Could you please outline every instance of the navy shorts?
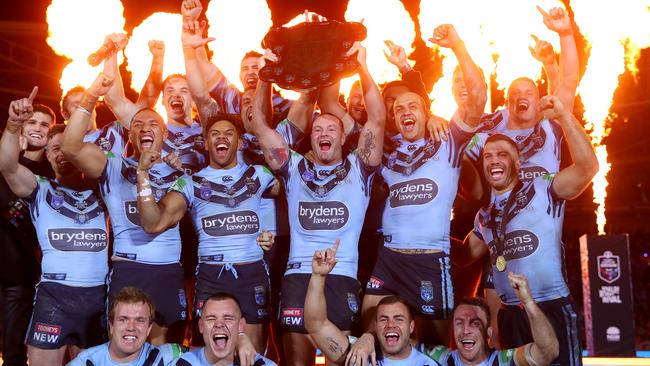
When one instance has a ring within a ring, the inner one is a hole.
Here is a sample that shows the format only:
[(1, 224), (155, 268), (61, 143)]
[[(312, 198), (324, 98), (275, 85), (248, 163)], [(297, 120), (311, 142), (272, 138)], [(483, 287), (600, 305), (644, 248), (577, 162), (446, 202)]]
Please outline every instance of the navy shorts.
[(199, 317), (204, 301), (212, 295), (221, 292), (227, 293), (235, 297), (240, 303), (242, 314), (248, 324), (260, 324), (268, 322), (269, 316), (269, 277), (267, 267), (263, 260), (253, 263), (245, 264), (217, 265), (199, 264), (197, 268), (197, 276), (194, 303), (195, 314)]
[(168, 327), (187, 318), (187, 303), (184, 285), (184, 274), (180, 263), (161, 265), (153, 265), (121, 260), (113, 262), (113, 267), (111, 271), (108, 286), (109, 300), (123, 288), (129, 286), (137, 287), (148, 294), (152, 299), (156, 308), (155, 321), (159, 326)]
[(396, 295), (402, 298), (417, 312), (428, 319), (450, 319), (454, 307), (453, 288), (450, 272), (450, 256), (443, 252), (424, 254), (404, 254), (382, 247), (379, 253), (376, 265), (366, 287), (366, 294), (383, 296), (388, 295)]
[(81, 348), (88, 348), (105, 342), (104, 336), (105, 330), (102, 325), (106, 292), (105, 286), (83, 287), (73, 287), (54, 282), (42, 282), (37, 285), (32, 316), (25, 340), (25, 344), (41, 349), (56, 349), (68, 345), (75, 345)]
[[(327, 305), (327, 318), (343, 331), (348, 331), (353, 329), (359, 319), (360, 308), (359, 304), (360, 284), (356, 279), (346, 276), (329, 274), (326, 279), (325, 288), (325, 294)], [(280, 311), (280, 324), (285, 331), (301, 333), (307, 333), (304, 326), (304, 303), (311, 274), (291, 274), (285, 276), (282, 283), (282, 287)]]
[[(579, 319), (573, 299), (568, 297), (567, 297), (537, 303), (539, 307), (546, 316), (554, 329), (559, 343), (559, 356), (550, 365), (564, 365), (569, 366), (582, 365), (581, 346), (579, 335), (580, 329)], [(500, 344), (503, 349), (515, 348), (533, 342), (530, 326), (527, 315), (524, 309), (517, 305), (502, 305), (498, 314), (498, 323)]]

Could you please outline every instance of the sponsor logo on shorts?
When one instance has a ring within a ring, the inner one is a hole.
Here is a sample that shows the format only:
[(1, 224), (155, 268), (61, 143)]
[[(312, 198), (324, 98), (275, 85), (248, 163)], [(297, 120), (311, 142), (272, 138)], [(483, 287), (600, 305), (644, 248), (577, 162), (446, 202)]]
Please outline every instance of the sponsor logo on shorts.
[(434, 314), (435, 310), (433, 305), (422, 305), (421, 307), (421, 311), (426, 314)]
[(256, 304), (261, 306), (265, 305), (266, 301), (266, 291), (264, 287), (265, 286), (255, 286), (254, 288), (255, 296), (255, 300)]
[(533, 180), (538, 177), (548, 174), (548, 172), (545, 168), (538, 166), (533, 166), (531, 167), (524, 167), (520, 168), (519, 173), (519, 179), (524, 182), (532, 181)]
[(345, 226), (349, 218), (349, 209), (344, 203), (336, 201), (314, 202), (301, 202), (299, 204), (299, 221), (302, 227), (307, 230), (336, 230)]
[(141, 226), (138, 208), (137, 207), (137, 202), (135, 201), (125, 201), (124, 204), (125, 214), (129, 221), (133, 224), (139, 226)]
[(51, 245), (56, 249), (62, 251), (75, 251), (98, 252), (106, 249), (108, 236), (104, 230), (93, 228), (82, 229), (74, 228), (58, 228), (54, 229), (48, 229), (48, 239)]
[(421, 291), (420, 295), (421, 297), (425, 302), (429, 302), (433, 300), (433, 285), (431, 281), (421, 281)]
[(282, 309), (281, 318), (280, 320), (282, 325), (291, 326), (303, 326), (303, 308), (286, 308)]
[(384, 281), (381, 280), (375, 277), (370, 277), (366, 287), (369, 289), (379, 289), (383, 287)]
[(355, 294), (353, 293), (349, 293), (348, 291), (347, 296), (347, 301), (349, 309), (354, 313), (357, 313), (359, 309), (358, 304), (358, 300)]
[[(506, 260), (511, 260), (524, 258), (534, 253), (539, 246), (539, 238), (533, 233), (526, 230), (517, 230), (507, 233), (503, 252), (503, 254)], [(493, 263), (496, 259), (495, 243), (493, 239), (489, 244), (490, 252), (492, 257)]]
[(224, 213), (201, 218), (202, 226), (206, 234), (217, 237), (222, 236), (234, 235), (253, 234), (259, 231), (259, 219), (256, 213), (249, 210), (240, 211)]
[(51, 343), (53, 344), (57, 342), (61, 334), (61, 326), (56, 325), (52, 325), (41, 323), (36, 323), (34, 328), (33, 339), (35, 341), (45, 343)]
[(392, 208), (410, 205), (422, 205), (432, 201), (438, 195), (438, 185), (433, 181), (426, 178), (420, 178), (392, 185), (390, 188), (390, 205)]
[(187, 302), (186, 295), (184, 289), (178, 289), (179, 304), (184, 308), (187, 307)]

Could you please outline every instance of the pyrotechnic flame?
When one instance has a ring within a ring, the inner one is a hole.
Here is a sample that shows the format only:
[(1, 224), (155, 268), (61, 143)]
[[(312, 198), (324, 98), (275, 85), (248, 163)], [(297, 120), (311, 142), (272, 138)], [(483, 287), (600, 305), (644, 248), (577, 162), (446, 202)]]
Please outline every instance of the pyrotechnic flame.
[(123, 16), (124, 9), (120, 0), (53, 0), (47, 10), (46, 20), (48, 24), (48, 35), (47, 42), (55, 53), (68, 58), (72, 60), (61, 73), (60, 86), (63, 93), (72, 88), (79, 85), (86, 87), (90, 85), (101, 70), (101, 65), (95, 68), (90, 67), (86, 61), (87, 57), (98, 49), (102, 44), (107, 34), (124, 32), (125, 20)]
[(241, 61), (246, 52), (253, 50), (262, 53), (261, 42), (272, 25), (271, 13), (265, 0), (211, 0), (207, 9), (206, 16), (210, 24), (208, 35), (217, 39), (209, 45), (214, 52), (212, 62), (217, 65), (227, 80), (241, 90), (244, 90), (239, 78)]
[[(397, 0), (375, 0), (371, 2), (364, 0), (350, 0), (345, 15), (347, 21), (363, 22), (367, 29), (367, 38), (361, 43), (367, 48), (367, 63), (370, 73), (377, 84), (382, 84), (400, 78), (399, 69), (386, 60), (383, 52), (386, 48), (383, 41), (390, 40), (403, 47), (408, 55), (413, 51), (412, 45), (414, 41), (415, 33), (413, 21), (401, 2)], [(341, 90), (346, 96), (357, 76), (341, 80)]]
[[(514, 0), (508, 0), (498, 6), (488, 2), (464, 0), (451, 3), (438, 0), (421, 0), (419, 22), (424, 40), (430, 38), (436, 26), (443, 24), (452, 24), (464, 42), (475, 63), (483, 70), (487, 83), (491, 74), (496, 72), (496, 80), (501, 89), (505, 89), (514, 79), (525, 76), (538, 81), (541, 75), (541, 64), (531, 56), (527, 46), (534, 44), (530, 36), (532, 34), (553, 44), (555, 50), (559, 52), (559, 43), (557, 35), (545, 27), (541, 16), (535, 7), (536, 4)], [(458, 63), (452, 51), (446, 48), (438, 48), (444, 57), (442, 77), (437, 81), (430, 95), (434, 101), (432, 105), (432, 112), (447, 118), (451, 117), (457, 108), (451, 90), (453, 72)], [(546, 0), (537, 3), (545, 9), (563, 5), (557, 0)], [(502, 13), (505, 8), (509, 9), (509, 16)], [(469, 13), (466, 9), (473, 9)], [(490, 102), (485, 107), (489, 108)]]
[(627, 0), (611, 3), (597, 2), (585, 0), (572, 0), (571, 5), (575, 13), (575, 20), (583, 34), (590, 44), (590, 55), (586, 71), (580, 83), (579, 92), (585, 109), (584, 118), (587, 122), (586, 127), (590, 134), (600, 166), (600, 170), (593, 180), (593, 189), (594, 201), (598, 206), (596, 213), (599, 234), (605, 234), (604, 226), (606, 222), (605, 209), (606, 188), (608, 184), (606, 177), (611, 165), (607, 162), (607, 147), (601, 143), (609, 133), (609, 123), (612, 117), (609, 110), (612, 104), (614, 93), (618, 85), (618, 78), (628, 67), (634, 74), (639, 50), (650, 46), (650, 32), (647, 26), (650, 21), (650, 13), (647, 1)]

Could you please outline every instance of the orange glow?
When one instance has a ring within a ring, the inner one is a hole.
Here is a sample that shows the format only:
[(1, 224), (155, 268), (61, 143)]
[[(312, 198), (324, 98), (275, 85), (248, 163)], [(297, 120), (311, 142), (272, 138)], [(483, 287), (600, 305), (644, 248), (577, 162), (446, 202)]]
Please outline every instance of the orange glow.
[(86, 61), (87, 57), (98, 49), (102, 44), (106, 35), (113, 33), (124, 33), (125, 20), (123, 16), (124, 9), (120, 0), (53, 0), (47, 10), (46, 19), (48, 26), (48, 35), (47, 42), (54, 52), (72, 60), (63, 71), (60, 81), (60, 87), (63, 93), (72, 88), (79, 85), (85, 87), (89, 86), (101, 70), (101, 65), (95, 68), (90, 67)]

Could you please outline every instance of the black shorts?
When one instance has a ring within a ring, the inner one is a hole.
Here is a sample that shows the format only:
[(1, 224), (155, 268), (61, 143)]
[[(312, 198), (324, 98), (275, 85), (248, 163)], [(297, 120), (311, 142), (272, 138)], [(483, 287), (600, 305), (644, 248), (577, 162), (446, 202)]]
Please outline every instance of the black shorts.
[[(546, 316), (554, 329), (559, 343), (559, 356), (550, 365), (556, 365), (569, 366), (582, 365), (581, 346), (579, 334), (580, 330), (579, 318), (576, 312), (576, 307), (572, 298), (566, 297), (537, 303), (539, 307)], [(498, 314), (498, 323), (500, 344), (503, 349), (515, 348), (533, 342), (530, 326), (527, 315), (524, 309), (517, 305), (502, 305)]]
[(248, 324), (262, 324), (269, 321), (269, 280), (268, 269), (263, 260), (247, 264), (217, 265), (199, 264), (197, 268), (197, 277), (194, 301), (194, 309), (198, 319), (205, 300), (216, 293), (223, 292), (234, 296), (240, 303), (242, 314)]
[(25, 340), (25, 344), (41, 349), (57, 349), (66, 345), (75, 345), (81, 348), (87, 348), (98, 345), (104, 342), (105, 330), (102, 325), (106, 292), (105, 286), (83, 287), (73, 287), (54, 282), (42, 282), (37, 285), (32, 316)]
[[(353, 329), (359, 319), (360, 306), (359, 308), (360, 283), (356, 279), (346, 276), (329, 274), (326, 279), (325, 286), (325, 295), (327, 303), (327, 318), (342, 331), (348, 331)], [(307, 333), (304, 326), (304, 303), (311, 274), (291, 274), (285, 276), (282, 283), (282, 288), (280, 310), (280, 324), (285, 331), (301, 333)]]
[(109, 300), (123, 288), (129, 286), (137, 287), (148, 294), (152, 299), (156, 308), (155, 321), (159, 326), (168, 327), (187, 318), (187, 303), (184, 285), (183, 269), (179, 263), (160, 265), (153, 265), (121, 260), (113, 261), (113, 265), (108, 282), (108, 288)]
[(450, 256), (443, 252), (426, 254), (403, 254), (384, 247), (380, 249), (377, 261), (371, 277), (366, 286), (366, 294), (383, 296), (392, 294), (403, 298), (416, 312), (429, 319), (450, 319), (454, 307), (453, 288), (450, 272)]

